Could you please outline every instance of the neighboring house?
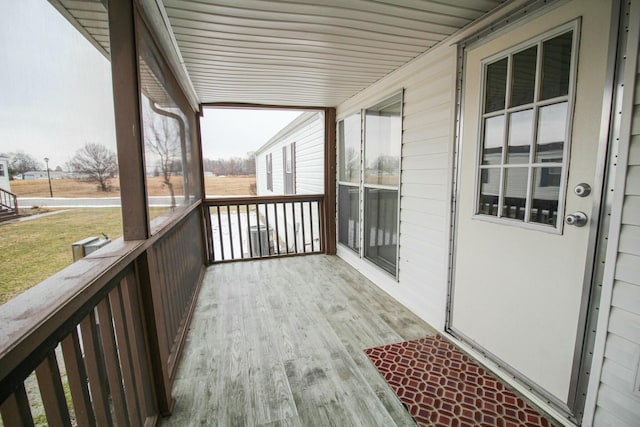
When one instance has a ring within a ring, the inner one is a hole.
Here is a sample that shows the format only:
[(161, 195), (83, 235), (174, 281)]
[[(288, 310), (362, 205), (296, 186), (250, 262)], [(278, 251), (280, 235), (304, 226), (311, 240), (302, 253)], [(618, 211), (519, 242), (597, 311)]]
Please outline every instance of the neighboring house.
[[(255, 152), (256, 170), (256, 190), (258, 196), (320, 194), (324, 193), (324, 113), (312, 111), (303, 113), (281, 130)], [(302, 247), (303, 231), (299, 213), (295, 213), (290, 209), (285, 209), (284, 205), (276, 205), (279, 230), (287, 229), (289, 251), (293, 251), (296, 246)], [(311, 230), (308, 222), (304, 231), (305, 236), (312, 236), (311, 243), (307, 240), (309, 248), (314, 244), (318, 245), (320, 229)], [(269, 216), (274, 224), (276, 216), (273, 205), (269, 205)], [(318, 209), (311, 209), (312, 223), (317, 221), (316, 213)], [(265, 206), (261, 206), (261, 214), (265, 215)], [(283, 249), (287, 245), (281, 240), (280, 244)], [(295, 205), (296, 212), (300, 211), (300, 205)], [(272, 242), (270, 250), (274, 250)], [(281, 231), (281, 236), (286, 235)]]
[(9, 177), (9, 158), (1, 154), (0, 155), (0, 189), (11, 192)]
[(305, 112), (295, 119), (262, 146), (255, 151), (256, 168), (256, 188), (258, 196), (273, 195), (308, 194), (322, 194), (324, 190), (324, 117), (323, 112)]
[[(23, 180), (39, 180), (48, 179), (49, 177), (46, 170), (42, 171), (31, 171), (23, 173)], [(60, 171), (50, 170), (49, 173), (51, 179), (63, 179), (67, 177), (67, 175), (64, 171)]]

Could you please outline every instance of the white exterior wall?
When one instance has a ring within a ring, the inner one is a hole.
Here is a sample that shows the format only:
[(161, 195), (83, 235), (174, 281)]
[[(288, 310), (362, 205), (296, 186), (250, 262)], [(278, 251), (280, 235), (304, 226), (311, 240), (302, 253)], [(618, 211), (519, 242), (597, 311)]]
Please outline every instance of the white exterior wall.
[(6, 191), (11, 191), (9, 179), (9, 159), (5, 157), (0, 157), (0, 165), (2, 165), (0, 168), (3, 172), (3, 174), (0, 178), (0, 189), (2, 189)]
[(631, 1), (631, 8), (627, 54), (628, 62), (625, 66), (625, 76), (618, 162), (609, 242), (613, 246), (608, 249), (603, 286), (603, 294), (594, 359), (596, 364), (602, 364), (593, 370), (596, 374), (601, 368), (600, 377), (596, 376), (597, 398), (592, 426), (640, 426), (640, 75), (639, 50), (640, 20), (640, 3)]
[(450, 201), (454, 138), (454, 110), (456, 66), (456, 48), (447, 44), (436, 48), (393, 73), (337, 107), (338, 120), (369, 106), (404, 88), (400, 222), (399, 276), (397, 281), (367, 261), (358, 258), (354, 252), (338, 244), (338, 255), (344, 259), (387, 292), (436, 328), (443, 330), (445, 324), (450, 213)]
[[(282, 147), (295, 142), (295, 194), (324, 194), (324, 118), (322, 112), (307, 112), (297, 118), (260, 148), (256, 152), (256, 187), (258, 196), (277, 194), (284, 195), (284, 183)], [(272, 153), (273, 191), (267, 190), (266, 157), (268, 153)]]

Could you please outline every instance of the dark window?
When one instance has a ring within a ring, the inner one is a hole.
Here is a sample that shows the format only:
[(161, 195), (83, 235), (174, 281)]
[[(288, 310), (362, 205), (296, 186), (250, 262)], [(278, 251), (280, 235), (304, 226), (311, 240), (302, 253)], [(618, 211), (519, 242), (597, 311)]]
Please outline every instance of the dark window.
[(267, 190), (272, 191), (273, 191), (273, 181), (272, 160), (272, 154), (270, 153), (266, 155), (266, 168), (267, 186)]

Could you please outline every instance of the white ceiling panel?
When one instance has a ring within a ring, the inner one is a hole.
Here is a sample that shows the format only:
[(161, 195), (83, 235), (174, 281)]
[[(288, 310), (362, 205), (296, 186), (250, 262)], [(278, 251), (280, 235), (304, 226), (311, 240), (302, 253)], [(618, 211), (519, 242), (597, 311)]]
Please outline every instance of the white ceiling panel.
[[(247, 103), (310, 106), (336, 106), (501, 4), (502, 0), (208, 0), (139, 0), (145, 13), (154, 12), (156, 17), (149, 19), (158, 28), (169, 29), (168, 33), (159, 37), (172, 65), (184, 87), (194, 90), (199, 103)], [(107, 56), (109, 52), (107, 18), (103, 0), (49, 0)]]

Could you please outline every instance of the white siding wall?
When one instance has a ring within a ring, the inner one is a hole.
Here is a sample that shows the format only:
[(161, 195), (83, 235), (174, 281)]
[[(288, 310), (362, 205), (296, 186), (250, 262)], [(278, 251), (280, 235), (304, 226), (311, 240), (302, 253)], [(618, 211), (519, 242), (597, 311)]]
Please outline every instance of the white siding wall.
[(338, 119), (370, 106), (404, 87), (404, 95), (400, 230), (399, 273), (398, 283), (366, 261), (358, 259), (352, 251), (339, 246), (338, 254), (362, 272), (383, 289), (435, 327), (443, 330), (445, 321), (450, 212), (451, 172), (454, 141), (454, 110), (456, 63), (456, 48), (447, 44), (436, 48), (368, 88), (357, 96), (337, 107)]
[[(636, 58), (628, 69), (632, 78), (625, 76), (625, 95), (633, 96), (633, 104), (626, 113), (631, 113), (631, 122), (625, 131), (624, 118), (622, 127), (619, 159), (624, 161), (626, 156), (626, 179), (618, 180), (616, 184), (621, 184), (616, 190), (624, 190), (622, 197), (616, 199), (621, 206), (614, 206), (612, 215), (617, 212), (616, 226), (610, 235), (620, 234), (614, 256), (612, 268), (611, 280), (613, 285), (610, 295), (611, 303), (608, 318), (606, 340), (593, 426), (640, 426), (640, 224), (640, 79), (638, 57), (638, 21), (630, 24), (630, 42), (627, 58)], [(640, 20), (639, 10), (632, 10), (631, 20)], [(639, 8), (640, 4), (633, 2), (631, 7)], [(630, 86), (635, 89), (626, 91)]]
[[(297, 119), (284, 129), (257, 151), (256, 158), (256, 185), (258, 195), (284, 194), (284, 181), (282, 148), (294, 142), (296, 143), (296, 157), (295, 166), (296, 194), (324, 194), (324, 118), (322, 112), (304, 113), (304, 116)], [(272, 168), (273, 172), (273, 192), (267, 190), (266, 157), (271, 152), (273, 156)]]

